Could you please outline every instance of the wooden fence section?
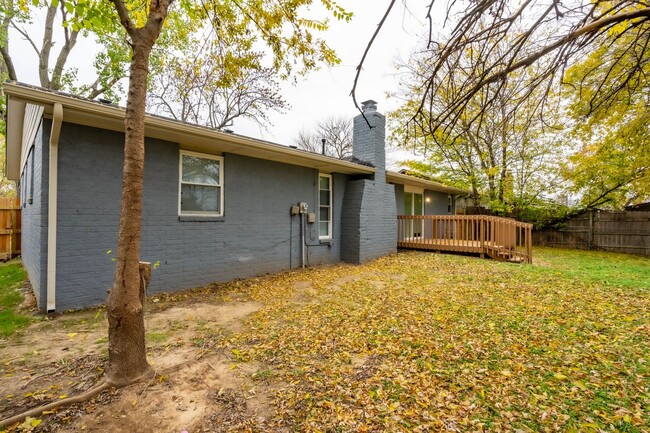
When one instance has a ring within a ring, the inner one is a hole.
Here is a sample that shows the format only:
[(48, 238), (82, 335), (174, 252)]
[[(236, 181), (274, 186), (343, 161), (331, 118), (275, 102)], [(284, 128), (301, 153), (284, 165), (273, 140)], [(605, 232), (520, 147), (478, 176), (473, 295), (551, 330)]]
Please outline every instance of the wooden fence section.
[(532, 225), (511, 219), (493, 216), (479, 215), (399, 215), (398, 220), (398, 247), (442, 251), (449, 251), (480, 254), (482, 258), (485, 254), (497, 260), (532, 263)]
[(582, 249), (597, 249), (618, 252), (645, 255), (650, 255), (650, 212), (632, 211), (613, 212), (598, 210), (587, 211), (564, 222), (564, 227), (559, 230), (542, 230), (534, 232), (535, 245)]
[(21, 254), (21, 217), (20, 202), (18, 198), (0, 198), (0, 260), (7, 260)]

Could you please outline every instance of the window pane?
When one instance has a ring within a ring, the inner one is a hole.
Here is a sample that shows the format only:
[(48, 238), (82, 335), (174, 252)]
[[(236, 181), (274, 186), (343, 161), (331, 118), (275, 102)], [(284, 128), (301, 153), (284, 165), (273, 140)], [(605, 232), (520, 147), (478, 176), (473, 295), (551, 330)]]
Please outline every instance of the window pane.
[(329, 205), (330, 203), (330, 192), (328, 191), (321, 190), (320, 193), (320, 205)]
[(404, 195), (404, 214), (407, 215), (412, 215), (413, 213), (412, 201), (413, 197), (413, 193), (407, 192)]
[(219, 160), (216, 160), (187, 155), (182, 155), (182, 181), (185, 182), (199, 183), (213, 185), (219, 185), (219, 178), (220, 168)]
[(187, 184), (181, 184), (181, 212), (185, 212), (189, 213), (194, 212), (205, 212), (220, 213), (220, 187), (203, 186)]
[(422, 194), (413, 193), (414, 203), (414, 214), (417, 215), (422, 215), (423, 213), (423, 206), (422, 208), (423, 202), (423, 198)]
[(320, 216), (319, 220), (322, 222), (325, 221), (329, 221), (329, 207), (321, 207), (320, 210)]
[(330, 188), (330, 179), (331, 178), (322, 176), (321, 178), (320, 176), (320, 189), (323, 190), (329, 190)]
[(320, 222), (319, 225), (319, 235), (320, 237), (324, 237), (329, 236), (329, 223), (327, 222)]

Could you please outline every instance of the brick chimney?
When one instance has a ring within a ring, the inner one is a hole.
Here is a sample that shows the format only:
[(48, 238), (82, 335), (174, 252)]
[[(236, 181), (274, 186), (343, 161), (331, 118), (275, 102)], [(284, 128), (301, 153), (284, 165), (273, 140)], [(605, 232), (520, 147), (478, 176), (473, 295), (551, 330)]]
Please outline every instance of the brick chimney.
[(362, 263), (368, 260), (396, 252), (397, 240), (397, 218), (395, 190), (394, 185), (386, 183), (385, 131), (385, 117), (377, 111), (377, 102), (370, 100), (362, 103), (363, 114), (355, 117), (353, 123), (353, 156), (359, 160), (372, 164), (377, 169), (373, 176), (360, 178), (352, 177), (346, 184), (341, 215), (341, 260), (353, 263)]
[(376, 168), (376, 173), (372, 179), (376, 181), (384, 183), (386, 179), (385, 130), (385, 116), (377, 111), (377, 102), (372, 100), (362, 102), (362, 107), (363, 115), (360, 114), (354, 118), (353, 125), (353, 156), (362, 161), (370, 163)]

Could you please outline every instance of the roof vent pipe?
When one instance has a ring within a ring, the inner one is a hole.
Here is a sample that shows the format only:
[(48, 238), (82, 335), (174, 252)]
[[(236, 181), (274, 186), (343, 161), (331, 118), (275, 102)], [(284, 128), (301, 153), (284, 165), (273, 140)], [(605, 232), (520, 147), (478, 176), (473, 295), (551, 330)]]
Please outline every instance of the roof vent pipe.
[(325, 151), (326, 139), (324, 138), (321, 139), (322, 145), (322, 155), (325, 155)]

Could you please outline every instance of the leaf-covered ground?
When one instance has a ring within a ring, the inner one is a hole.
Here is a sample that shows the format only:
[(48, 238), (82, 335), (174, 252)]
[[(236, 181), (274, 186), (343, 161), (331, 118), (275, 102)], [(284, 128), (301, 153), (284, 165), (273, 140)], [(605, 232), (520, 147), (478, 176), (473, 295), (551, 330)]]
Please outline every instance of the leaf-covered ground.
[[(598, 254), (595, 260), (611, 272), (601, 281), (588, 275), (576, 280), (580, 264), (592, 264), (595, 254), (546, 250), (538, 252), (540, 265), (529, 267), (448, 255), (409, 253), (383, 259), (362, 267), (340, 267), (312, 271), (296, 276), (303, 284), (281, 280), (253, 287), (253, 297), (269, 305), (250, 323), (251, 329), (231, 341), (238, 356), (267, 364), (273, 374), (288, 384), (277, 397), (281, 422), (297, 430), (334, 431), (399, 431), (403, 430), (498, 431), (583, 431), (594, 430), (647, 431), (650, 412), (650, 267), (647, 259)], [(625, 275), (617, 275), (624, 262), (635, 262)], [(567, 256), (577, 261), (574, 268), (563, 269)], [(301, 303), (291, 302), (297, 286)]]
[[(252, 297), (268, 305), (249, 322), (250, 330), (228, 341), (237, 358), (267, 364), (269, 377), (287, 384), (276, 395), (276, 423), (300, 431), (650, 431), (650, 264), (648, 259), (610, 254), (538, 249), (534, 267), (449, 255), (407, 252), (359, 267), (345, 266), (312, 270), (289, 277), (272, 278), (252, 287)], [(601, 274), (588, 270), (597, 263)]]
[[(650, 259), (605, 253), (536, 249), (533, 266), (501, 263), (479, 258), (416, 252), (401, 253), (360, 266), (344, 265), (321, 267), (217, 285), (173, 295), (150, 297), (147, 317), (149, 357), (155, 367), (178, 366), (150, 383), (112, 392), (89, 403), (42, 417), (33, 431), (143, 431), (388, 432), (415, 431), (506, 432), (650, 432)], [(35, 394), (43, 402), (83, 390), (101, 378), (106, 342), (102, 310), (90, 310), (34, 324), (25, 332), (0, 344), (0, 389), (0, 412), (14, 413), (17, 405), (32, 406)], [(29, 422), (16, 430), (32, 431)]]

